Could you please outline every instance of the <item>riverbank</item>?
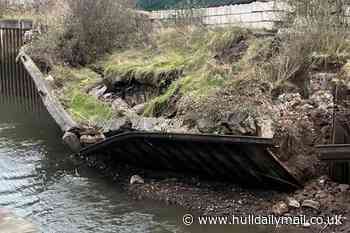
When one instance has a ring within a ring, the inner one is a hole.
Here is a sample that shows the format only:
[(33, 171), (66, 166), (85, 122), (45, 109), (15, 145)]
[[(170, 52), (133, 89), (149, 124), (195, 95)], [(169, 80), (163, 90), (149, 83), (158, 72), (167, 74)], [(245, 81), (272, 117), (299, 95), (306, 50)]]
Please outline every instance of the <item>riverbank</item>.
[[(55, 65), (47, 75), (47, 79), (61, 103), (72, 117), (92, 134), (79, 136), (84, 146), (101, 140), (101, 133), (107, 135), (113, 131), (134, 130), (163, 132), (253, 136), (271, 138), (279, 148), (275, 153), (277, 157), (301, 183), (326, 173), (326, 166), (320, 162), (315, 146), (328, 143), (331, 139), (333, 109), (335, 102), (333, 91), (336, 85), (346, 87), (349, 73), (346, 55), (333, 54), (325, 57), (309, 52), (305, 55), (302, 46), (312, 46), (307, 42), (302, 42), (299, 35), (284, 33), (260, 35), (255, 32), (240, 28), (216, 29), (186, 28), (182, 34), (176, 29), (168, 29), (159, 35), (153, 48), (133, 49), (116, 52), (87, 67), (74, 68), (64, 65)], [(287, 56), (293, 56), (295, 69), (290, 76), (275, 76), (285, 65), (279, 63)], [(300, 46), (298, 54), (293, 50), (296, 45)], [(277, 55), (273, 55), (273, 50), (283, 50)], [(202, 41), (203, 36), (208, 39)]]
[[(303, 213), (309, 216), (332, 216), (336, 214), (348, 215), (349, 207), (348, 202), (349, 186), (334, 183), (324, 176), (327, 172), (327, 165), (321, 162), (314, 146), (328, 143), (331, 138), (332, 119), (335, 102), (333, 91), (336, 84), (345, 88), (349, 82), (349, 64), (346, 45), (340, 54), (338, 49), (325, 51), (323, 47), (317, 47), (313, 41), (320, 35), (312, 34), (307, 37), (297, 33), (262, 34), (238, 28), (210, 29), (182, 28), (181, 30), (169, 29), (161, 33), (152, 47), (118, 51), (95, 63), (85, 67), (73, 68), (64, 64), (52, 66), (47, 74), (47, 80), (65, 108), (77, 122), (97, 134), (104, 133), (107, 137), (112, 131), (137, 130), (191, 133), (203, 133), (254, 136), (273, 138), (279, 149), (275, 152), (277, 157), (305, 187), (293, 193), (286, 194), (269, 191), (244, 189), (232, 184), (208, 181), (204, 178), (192, 178), (193, 175), (182, 176), (161, 172), (141, 170), (114, 162), (113, 156), (101, 155), (89, 159), (88, 163), (124, 185), (126, 190), (137, 199), (151, 199), (182, 206), (199, 214), (216, 215), (228, 215), (235, 213), (243, 215), (251, 213), (296, 216)], [(311, 230), (326, 232), (339, 231), (348, 225), (337, 227), (311, 226)], [(138, 174), (147, 180), (145, 184), (129, 185), (130, 176)], [(80, 142), (85, 146), (97, 141), (92, 135), (80, 135)], [(330, 35), (334, 40), (336, 35)]]

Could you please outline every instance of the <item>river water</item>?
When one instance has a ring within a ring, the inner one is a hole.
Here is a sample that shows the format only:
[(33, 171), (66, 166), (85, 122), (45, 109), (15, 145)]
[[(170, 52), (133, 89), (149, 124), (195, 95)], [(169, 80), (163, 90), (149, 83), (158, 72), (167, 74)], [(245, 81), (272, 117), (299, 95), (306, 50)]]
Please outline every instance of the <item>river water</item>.
[(246, 226), (235, 226), (217, 227), (199, 226), (185, 227), (182, 223), (182, 217), (186, 212), (182, 209), (165, 206), (158, 203), (135, 201), (131, 200), (118, 186), (98, 175), (95, 171), (86, 168), (77, 170), (69, 158), (70, 151), (61, 143), (59, 130), (47, 113), (40, 108), (27, 108), (31, 103), (22, 99), (0, 101), (0, 207), (11, 209), (19, 216), (29, 220), (38, 226), (43, 233), (110, 233), (118, 232), (123, 233), (153, 232), (157, 233), (182, 232), (204, 233), (208, 232), (261, 233), (274, 232), (264, 227)]

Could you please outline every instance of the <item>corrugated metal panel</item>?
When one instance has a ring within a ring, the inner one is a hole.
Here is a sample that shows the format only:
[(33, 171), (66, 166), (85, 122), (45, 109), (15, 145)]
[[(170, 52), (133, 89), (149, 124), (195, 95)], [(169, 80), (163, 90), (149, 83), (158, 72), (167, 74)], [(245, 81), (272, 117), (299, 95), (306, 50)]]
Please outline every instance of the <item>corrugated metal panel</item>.
[(118, 162), (132, 164), (141, 167), (160, 170), (165, 170), (202, 175), (211, 178), (221, 180), (228, 180), (233, 182), (255, 187), (269, 187), (279, 189), (291, 189), (299, 187), (299, 183), (275, 157), (271, 153), (269, 150), (273, 145), (272, 140), (254, 137), (219, 136), (215, 135), (168, 134), (160, 133), (130, 132), (114, 136), (102, 142), (84, 149), (79, 154), (85, 156), (96, 154), (112, 153)]
[(31, 29), (32, 21), (14, 20), (0, 20), (0, 103), (5, 104), (9, 104), (13, 102), (22, 103), (24, 98), (28, 103), (23, 112), (41, 112), (43, 107), (38, 93), (36, 90), (34, 83), (22, 65), (16, 59), (19, 53), (20, 49), (24, 44), (24, 35), (26, 31)]

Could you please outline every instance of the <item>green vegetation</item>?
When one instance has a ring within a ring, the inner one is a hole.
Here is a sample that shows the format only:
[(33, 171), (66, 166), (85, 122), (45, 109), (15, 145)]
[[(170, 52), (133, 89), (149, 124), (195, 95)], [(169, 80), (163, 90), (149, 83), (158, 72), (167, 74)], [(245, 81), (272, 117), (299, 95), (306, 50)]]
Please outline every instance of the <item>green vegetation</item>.
[[(49, 31), (32, 42), (28, 49), (31, 55), (44, 71), (51, 71), (56, 80), (56, 85), (60, 91), (61, 100), (78, 120), (97, 121), (111, 117), (112, 112), (110, 107), (86, 95), (86, 88), (93, 83), (101, 81), (97, 74), (86, 68), (72, 68), (92, 65), (104, 72), (104, 83), (109, 84), (122, 83), (121, 88), (130, 85), (129, 91), (147, 85), (147, 93), (139, 99), (130, 101), (130, 105), (147, 100), (144, 116), (160, 116), (179, 102), (185, 96), (200, 102), (215, 98), (228, 90), (230, 96), (238, 95), (250, 100), (241, 104), (255, 110), (251, 102), (257, 91), (267, 99), (277, 96), (290, 90), (297, 91), (307, 96), (306, 87), (311, 72), (328, 68), (330, 64), (346, 64), (350, 56), (350, 45), (347, 27), (341, 14), (334, 16), (334, 12), (342, 9), (332, 7), (328, 1), (317, 0), (312, 2), (305, 0), (290, 1), (290, 5), (294, 9), (286, 25), (288, 29), (270, 37), (256, 37), (252, 31), (236, 27), (212, 27), (177, 25), (171, 28), (163, 28), (155, 34), (149, 24), (140, 26), (140, 22), (149, 22), (129, 9), (131, 1), (125, 0), (121, 6), (112, 0), (65, 0), (62, 12), (50, 23)], [(163, 1), (163, 4), (174, 4), (181, 1)], [(143, 1), (150, 6), (158, 1)], [(67, 66), (57, 66), (57, 64), (70, 64)], [(187, 3), (196, 3), (200, 1), (188, 1)], [(142, 90), (134, 95), (142, 95)], [(214, 1), (205, 1), (206, 5)], [(120, 93), (125, 90), (115, 90)], [(113, 89), (114, 85), (108, 86)]]
[(97, 83), (101, 82), (101, 77), (97, 74), (91, 70), (87, 68), (75, 69), (70, 68), (61, 66), (56, 66), (51, 73), (55, 78), (55, 85), (57, 89), (59, 94), (59, 98), (66, 108), (78, 122), (82, 122), (96, 125), (96, 123), (107, 121), (112, 117), (113, 113), (112, 108), (108, 105), (102, 102), (91, 96), (86, 93), (88, 88)]
[(166, 54), (160, 54), (154, 55), (148, 51), (136, 51), (132, 50), (115, 55), (113, 55), (109, 58), (104, 66), (105, 70), (105, 77), (111, 81), (115, 79), (127, 81), (136, 80), (141, 83), (149, 84), (154, 86), (158, 86), (167, 79), (177, 75), (181, 73), (186, 63), (185, 57), (181, 54), (173, 52), (170, 52)]
[(217, 57), (225, 56), (225, 50), (248, 38), (250, 34), (247, 30), (236, 28), (218, 28), (214, 29), (192, 28), (184, 28), (180, 29), (169, 29), (156, 36), (153, 48), (149, 48), (142, 50), (129, 50), (122, 52), (117, 52), (107, 58), (102, 64), (105, 71), (105, 78), (109, 81), (117, 80), (122, 81), (136, 80), (136, 81), (158, 87), (170, 79), (176, 81), (160, 96), (150, 101), (147, 106), (145, 112), (147, 116), (157, 115), (175, 94), (202, 96), (207, 96), (210, 92), (223, 86), (235, 70), (235, 67), (225, 62), (218, 61)]
[(132, 10), (132, 0), (60, 0), (55, 3), (47, 10), (41, 12), (45, 21), (45, 25), (48, 29), (45, 34), (40, 36), (29, 46), (28, 51), (35, 60), (45, 60), (49, 63), (45, 65), (51, 69), (51, 61), (62, 64), (66, 63), (74, 67), (89, 65), (95, 62), (109, 52), (117, 48), (127, 48), (147, 42), (147, 35), (151, 30), (149, 21), (145, 20), (145, 16)]
[(90, 124), (97, 125), (95, 124), (107, 121), (112, 118), (113, 114), (111, 107), (105, 104), (93, 97), (76, 89), (74, 90), (69, 97), (71, 98), (68, 109), (76, 120), (80, 122), (87, 122)]
[(146, 107), (144, 113), (145, 116), (150, 116), (154, 115), (154, 114), (162, 111), (162, 109), (166, 107), (170, 98), (172, 98), (176, 93), (178, 89), (178, 82), (174, 82), (168, 89), (165, 93), (160, 96), (157, 97), (150, 101)]
[[(285, 91), (290, 90), (298, 91), (303, 95), (307, 96), (307, 82), (311, 69), (326, 69), (328, 64), (345, 64), (350, 54), (350, 47), (348, 36), (342, 31), (330, 30), (326, 33), (320, 30), (291, 32), (282, 34), (278, 37), (257, 38), (249, 31), (237, 28), (212, 29), (192, 28), (185, 32), (183, 28), (167, 30), (156, 37), (154, 48), (138, 51), (126, 51), (114, 54), (106, 66), (106, 77), (121, 79), (132, 78), (140, 80), (152, 77), (153, 83), (161, 83), (164, 76), (161, 72), (172, 73), (177, 70), (182, 70), (181, 74), (164, 93), (148, 102), (144, 115), (149, 116), (159, 116), (175, 96), (191, 96), (197, 99), (204, 99), (224, 87), (244, 93), (247, 87), (254, 83), (259, 83), (259, 85), (252, 85), (255, 89), (262, 85), (270, 96), (278, 95)], [(161, 69), (159, 64), (164, 65), (165, 69)], [(247, 91), (254, 93), (254, 89)], [(162, 58), (164, 62), (159, 62)]]

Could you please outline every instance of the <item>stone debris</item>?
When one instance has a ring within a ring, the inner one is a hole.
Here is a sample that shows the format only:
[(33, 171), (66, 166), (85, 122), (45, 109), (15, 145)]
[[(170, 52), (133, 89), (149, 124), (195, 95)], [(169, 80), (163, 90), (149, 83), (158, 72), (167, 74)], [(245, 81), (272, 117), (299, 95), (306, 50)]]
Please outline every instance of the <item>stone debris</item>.
[(289, 209), (287, 204), (284, 202), (282, 201), (276, 204), (272, 207), (272, 213), (275, 215), (280, 216), (285, 214), (288, 213)]
[(313, 208), (311, 209), (319, 210), (321, 206), (319, 202), (312, 200), (304, 200), (302, 204), (302, 207)]
[(47, 75), (49, 76), (45, 77), (45, 79), (51, 87), (52, 86), (53, 86), (55, 82), (55, 80), (52, 75)]
[(62, 138), (65, 143), (75, 152), (79, 152), (80, 151), (82, 147), (80, 141), (78, 137), (75, 133), (70, 132), (66, 132)]
[(339, 191), (341, 192), (345, 192), (350, 190), (350, 185), (346, 184), (340, 184), (338, 187)]
[(139, 175), (135, 175), (131, 177), (130, 181), (130, 185), (139, 184), (145, 184), (145, 183), (144, 179), (140, 176)]
[(287, 197), (288, 206), (294, 208), (300, 208), (301, 206), (299, 202), (299, 201), (296, 200), (296, 199), (289, 197), (288, 199)]
[(83, 145), (90, 145), (95, 144), (102, 141), (106, 139), (106, 137), (102, 134), (98, 134), (96, 135), (84, 135), (80, 137), (80, 143)]
[(280, 95), (277, 101), (276, 107), (279, 113), (279, 117), (277, 122), (275, 122), (276, 130), (274, 139), (275, 144), (279, 146), (278, 155), (279, 159), (288, 167), (294, 176), (302, 182), (308, 181), (309, 177), (319, 175), (322, 171), (322, 164), (319, 160), (318, 156), (314, 146), (320, 144), (326, 144), (329, 140), (331, 133), (331, 129), (334, 103), (332, 94), (327, 91), (318, 91), (311, 95), (309, 99), (303, 99), (299, 93), (287, 93)]
[(100, 85), (98, 86), (93, 88), (89, 91), (89, 95), (91, 95), (97, 98), (99, 98), (103, 96), (106, 92), (107, 91), (107, 87), (104, 85)]
[(136, 112), (132, 109), (130, 107), (122, 98), (117, 98), (113, 100), (112, 105), (112, 109), (116, 112), (118, 116), (131, 116), (136, 115)]
[(134, 130), (152, 132), (156, 132), (179, 133), (194, 133), (197, 131), (190, 129), (183, 125), (183, 123), (181, 120), (173, 119), (158, 118), (142, 117), (133, 115), (135, 116), (126, 116), (119, 118), (113, 120), (110, 125), (107, 126), (106, 131), (110, 130), (111, 131), (123, 131)]
[(311, 74), (310, 83), (310, 90), (313, 94), (314, 93), (321, 90), (326, 91), (331, 91), (332, 86), (332, 82), (338, 75), (339, 74), (335, 73), (319, 72), (321, 73), (316, 73), (312, 75)]
[(143, 114), (146, 107), (146, 104), (145, 103), (141, 103), (141, 104), (136, 105), (131, 109), (139, 115), (142, 115)]

